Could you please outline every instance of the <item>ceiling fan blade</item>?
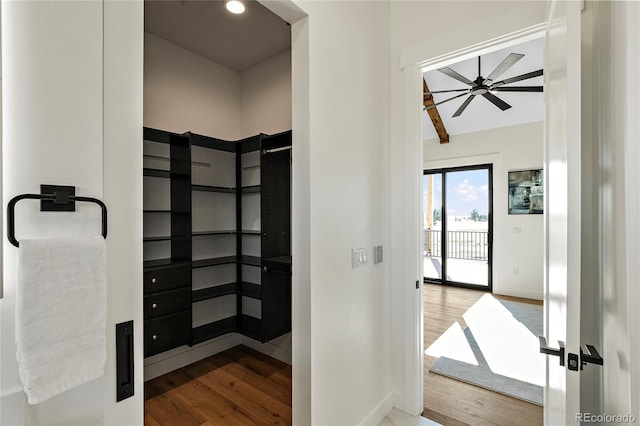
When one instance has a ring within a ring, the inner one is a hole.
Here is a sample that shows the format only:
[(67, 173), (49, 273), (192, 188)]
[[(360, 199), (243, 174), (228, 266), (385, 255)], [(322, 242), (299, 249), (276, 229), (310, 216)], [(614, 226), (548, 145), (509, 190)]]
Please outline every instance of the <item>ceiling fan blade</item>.
[(482, 96), (489, 100), (491, 102), (503, 111), (512, 107), (510, 105), (504, 101), (494, 95), (490, 93), (486, 93), (482, 95)]
[(489, 75), (485, 80), (483, 84), (487, 85), (489, 84), (501, 75), (523, 57), (524, 57), (524, 54), (512, 53), (504, 59)]
[(470, 103), (475, 97), (475, 95), (470, 95), (456, 111), (453, 115), (452, 117), (456, 117), (460, 116)]
[(475, 85), (472, 81), (458, 73), (452, 69), (448, 67), (445, 67), (437, 70), (441, 72), (448, 76), (466, 84), (471, 85)]
[(493, 87), (501, 86), (507, 84), (532, 78), (540, 76), (544, 75), (543, 74), (543, 70), (541, 69), (539, 70), (513, 77), (493, 83), (492, 86)]
[(434, 94), (452, 92), (467, 92), (471, 89), (466, 88), (468, 89), (459, 89), (445, 90), (435, 91), (423, 92), (423, 94)]
[(462, 93), (451, 98), (449, 98), (443, 101), (430, 105), (424, 109), (426, 110), (430, 109), (442, 104), (458, 98), (466, 95), (466, 93)]
[(493, 90), (491, 91), (506, 92), (543, 92), (543, 86), (515, 86), (511, 87), (496, 87), (490, 90)]

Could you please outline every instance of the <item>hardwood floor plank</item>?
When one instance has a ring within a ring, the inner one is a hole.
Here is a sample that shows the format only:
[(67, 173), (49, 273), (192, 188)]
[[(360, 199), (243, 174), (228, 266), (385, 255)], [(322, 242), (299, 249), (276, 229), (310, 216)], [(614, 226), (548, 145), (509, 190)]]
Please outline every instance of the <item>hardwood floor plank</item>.
[(214, 426), (283, 425), (291, 424), (291, 366), (246, 347), (236, 347), (149, 381), (145, 385), (145, 426), (179, 426), (183, 425)]
[(263, 425), (268, 424), (248, 411), (234, 403), (199, 380), (194, 380), (185, 385), (185, 388), (176, 396), (181, 399), (196, 411), (206, 418), (212, 424), (216, 426), (228, 426)]
[(214, 365), (221, 361), (223, 362), (228, 361), (224, 364), (224, 371), (248, 384), (258, 390), (276, 399), (286, 405), (291, 406), (292, 397), (291, 392), (291, 387), (283, 385), (269, 378), (259, 374), (252, 370), (245, 367), (238, 362), (229, 362), (233, 355), (229, 354), (226, 359), (222, 357), (211, 361)]
[(145, 409), (158, 424), (163, 425), (199, 426), (208, 420), (196, 412), (187, 404), (177, 398), (169, 396), (166, 394), (162, 394), (150, 399), (145, 402)]
[(196, 378), (211, 388), (215, 388), (219, 393), (238, 405), (241, 406), (256, 416), (269, 424), (291, 424), (291, 409), (281, 402), (262, 392), (222, 369), (213, 368), (208, 374)]
[(144, 418), (144, 425), (147, 426), (161, 426), (149, 413), (145, 413)]
[[(424, 403), (426, 416), (445, 425), (459, 425), (463, 424), (476, 425), (543, 425), (543, 411), (542, 407), (482, 388), (430, 372), (429, 369), (438, 358), (425, 355), (424, 360), (425, 379), (424, 384)], [(467, 326), (462, 315), (486, 293), (481, 291), (430, 284), (424, 284), (424, 343), (425, 351), (433, 343), (453, 324), (457, 321), (463, 329)], [(494, 295), (497, 299), (542, 305), (541, 301)]]
[(429, 409), (425, 409), (422, 414), (422, 416), (441, 424), (447, 426), (472, 426), (463, 422), (450, 417), (438, 412)]

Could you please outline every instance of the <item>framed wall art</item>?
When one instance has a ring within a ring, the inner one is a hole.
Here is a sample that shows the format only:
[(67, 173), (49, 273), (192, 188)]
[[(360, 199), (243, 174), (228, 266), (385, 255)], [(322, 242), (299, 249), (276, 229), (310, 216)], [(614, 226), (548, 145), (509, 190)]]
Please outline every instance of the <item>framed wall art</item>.
[(513, 171), (508, 172), (508, 214), (543, 214), (543, 198), (544, 194), (543, 187), (543, 169), (535, 170)]

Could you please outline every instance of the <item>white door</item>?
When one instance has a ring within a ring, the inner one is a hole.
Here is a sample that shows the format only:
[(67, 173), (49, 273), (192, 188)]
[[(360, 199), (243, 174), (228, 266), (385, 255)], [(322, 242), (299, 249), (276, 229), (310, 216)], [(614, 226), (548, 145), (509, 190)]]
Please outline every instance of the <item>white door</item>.
[[(142, 294), (142, 113), (143, 2), (139, 0), (126, 2), (34, 1), (2, 2), (2, 95), (4, 204), (18, 194), (39, 192), (41, 183), (76, 186), (76, 195), (101, 198), (108, 207), (107, 262), (107, 362), (103, 376), (33, 405), (27, 404), (19, 375), (14, 340), (18, 249), (4, 240), (4, 297), (0, 302), (0, 371), (0, 425), (141, 425), (143, 421)], [(79, 203), (74, 213), (40, 213), (38, 201), (26, 200), (16, 205), (16, 239), (92, 235), (100, 232), (100, 212), (96, 207)], [(115, 325), (134, 319), (134, 369), (129, 371), (135, 382), (134, 395), (117, 403), (116, 388), (121, 384), (116, 379)]]
[(580, 354), (580, 296), (581, 292), (580, 271), (581, 243), (580, 239), (581, 223), (581, 71), (581, 2), (553, 1), (549, 12), (545, 41), (544, 72), (545, 84), (545, 258), (545, 333), (549, 346), (557, 348), (559, 341), (564, 342), (566, 349), (562, 358), (564, 366), (559, 365), (562, 357), (547, 355), (547, 375), (544, 404), (544, 417), (546, 425), (574, 424), (580, 409), (580, 369), (574, 371), (569, 369), (569, 354)]

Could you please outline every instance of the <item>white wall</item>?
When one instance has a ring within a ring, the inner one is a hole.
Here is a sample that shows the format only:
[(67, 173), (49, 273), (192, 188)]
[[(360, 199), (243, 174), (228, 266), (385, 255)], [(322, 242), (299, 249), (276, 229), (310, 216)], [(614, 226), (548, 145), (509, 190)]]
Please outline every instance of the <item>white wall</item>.
[(235, 140), (241, 137), (241, 118), (240, 77), (238, 73), (155, 36), (145, 32), (144, 110), (144, 126), (180, 133), (190, 131), (200, 134), (230, 140)]
[(438, 139), (424, 140), (424, 152), (425, 169), (429, 168), (448, 167), (487, 163), (493, 163), (493, 289), (493, 293), (543, 300), (543, 215), (508, 215), (508, 171), (538, 169), (543, 166), (543, 122), (536, 122), (522, 125), (506, 127), (460, 135), (451, 135), (449, 144), (440, 144)]
[[(294, 127), (294, 160), (298, 150), (308, 155), (309, 189), (298, 186), (295, 179), (303, 173), (294, 167), (294, 219), (297, 205), (304, 211), (304, 199), (310, 202), (310, 268), (311, 417), (312, 423), (320, 425), (359, 424), (364, 421), (381, 420), (393, 403), (390, 372), (390, 351), (388, 262), (372, 265), (372, 246), (382, 244), (388, 254), (388, 155), (390, 148), (388, 119), (389, 115), (389, 5), (384, 2), (299, 2), (300, 6), (308, 13), (309, 89), (309, 137), (298, 138)], [(369, 247), (369, 263), (365, 268), (351, 269), (351, 251), (352, 247)], [(297, 263), (294, 251), (294, 278), (298, 264), (304, 269), (304, 262)], [(296, 226), (293, 232), (306, 232)], [(294, 395), (296, 382), (294, 369)], [(306, 36), (303, 30), (298, 36)]]
[[(3, 205), (11, 198), (22, 193), (38, 193), (41, 183), (76, 185), (76, 194), (104, 199), (110, 212), (107, 246), (108, 305), (107, 330), (107, 363), (104, 377), (73, 389), (36, 406), (26, 406), (17, 372), (14, 338), (14, 316), (17, 275), (17, 249), (9, 244), (3, 234), (5, 296), (0, 305), (2, 319), (0, 363), (1, 377), (0, 423), (9, 425), (22, 424), (92, 424), (97, 421), (113, 424), (140, 424), (142, 420), (142, 404), (141, 355), (135, 361), (136, 381), (135, 396), (120, 404), (115, 404), (115, 324), (132, 318), (140, 328), (142, 314), (142, 291), (131, 290), (142, 286), (141, 268), (134, 265), (141, 261), (140, 218), (133, 212), (141, 210), (141, 162), (134, 158), (118, 158), (117, 152), (135, 152), (141, 149), (142, 64), (134, 59), (142, 57), (142, 2), (130, 2), (105, 7), (99, 2), (46, 1), (42, 2), (10, 2), (2, 5), (3, 76), (3, 138), (4, 142)], [(94, 205), (79, 203), (75, 213), (40, 213), (38, 203), (26, 199), (16, 207), (17, 239), (73, 235), (84, 236), (100, 233), (100, 214)], [(135, 354), (142, 354), (141, 329), (137, 328)], [(112, 53), (127, 50), (130, 54), (112, 61)], [(102, 61), (108, 57), (109, 67)]]
[(292, 94), (291, 71), (291, 50), (287, 50), (245, 71), (240, 74), (241, 98), (241, 125), (243, 138), (260, 133), (273, 134), (292, 129), (292, 113), (291, 104)]

